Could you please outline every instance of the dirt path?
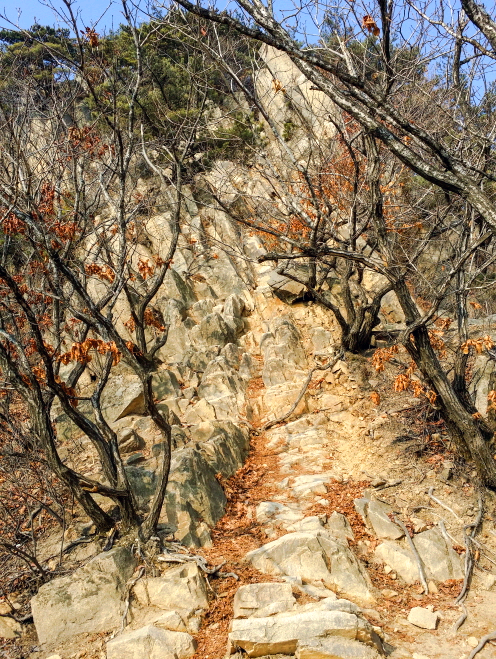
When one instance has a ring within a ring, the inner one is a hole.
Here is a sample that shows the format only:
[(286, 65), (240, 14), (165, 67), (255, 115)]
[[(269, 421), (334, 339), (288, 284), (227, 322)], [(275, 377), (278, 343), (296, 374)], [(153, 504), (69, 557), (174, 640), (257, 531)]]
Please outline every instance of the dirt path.
[[(429, 448), (420, 459), (394, 443), (394, 439), (412, 425), (411, 408), (418, 403), (402, 396), (388, 394), (388, 374), (377, 377), (366, 358), (358, 358), (338, 365), (331, 373), (316, 373), (297, 414), (289, 422), (262, 433), (252, 432), (251, 452), (245, 465), (225, 486), (229, 501), (226, 513), (212, 533), (213, 547), (201, 551), (214, 565), (226, 560), (225, 570), (239, 574), (238, 582), (231, 578), (211, 581), (212, 601), (198, 639), (199, 644), (195, 659), (220, 659), (225, 656), (228, 629), (232, 616), (232, 599), (240, 584), (273, 580), (254, 569), (243, 560), (247, 552), (286, 533), (311, 528), (325, 522), (334, 510), (347, 516), (354, 533), (351, 547), (367, 568), (376, 590), (377, 605), (365, 613), (370, 622), (381, 627), (388, 643), (396, 649), (391, 656), (424, 659), (467, 657), (474, 642), (495, 626), (496, 593), (482, 589), (478, 580), (467, 601), (469, 618), (456, 637), (450, 630), (461, 610), (453, 603), (461, 584), (454, 581), (441, 584), (430, 595), (422, 595), (418, 584), (406, 585), (392, 572), (374, 561), (374, 550), (379, 542), (366, 527), (353, 502), (371, 485), (382, 486), (381, 499), (393, 504), (406, 523), (411, 524), (414, 507), (425, 505), (431, 509), (422, 515), (427, 526), (437, 522), (436, 512), (426, 494), (427, 487), (433, 486), (461, 514), (470, 512), (476, 498), (472, 486), (457, 487), (440, 480), (441, 462), (451, 457), (444, 444), (441, 453)], [(285, 399), (286, 407), (279, 405), (281, 389), (280, 385), (266, 386), (258, 376), (249, 387), (249, 403), (260, 415), (252, 421), (255, 426), (289, 408), (289, 399)], [(316, 308), (302, 307), (294, 309), (290, 319), (303, 338), (329, 331)], [(415, 606), (429, 607), (440, 612), (441, 621), (437, 631), (420, 630), (406, 621), (409, 610)], [(295, 365), (293, 379), (289, 372), (286, 390), (295, 393), (302, 380), (301, 366)], [(282, 310), (276, 301), (259, 322), (267, 328), (267, 317), (280, 317)], [(304, 588), (294, 585), (294, 593), (300, 602), (312, 598)], [(496, 658), (496, 649), (489, 645), (479, 654), (480, 659)], [(371, 391), (380, 391), (383, 402), (377, 406), (370, 397)], [(312, 359), (316, 349), (305, 340), (306, 359)], [(447, 519), (448, 530), (460, 536), (460, 526)]]

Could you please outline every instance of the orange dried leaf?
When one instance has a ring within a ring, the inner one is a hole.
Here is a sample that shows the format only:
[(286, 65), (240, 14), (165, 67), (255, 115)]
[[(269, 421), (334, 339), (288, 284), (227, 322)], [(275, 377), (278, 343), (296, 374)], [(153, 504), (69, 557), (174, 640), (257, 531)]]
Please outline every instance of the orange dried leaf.
[(376, 392), (375, 391), (371, 393), (370, 397), (373, 403), (377, 406), (379, 405), (381, 400), (380, 395)]

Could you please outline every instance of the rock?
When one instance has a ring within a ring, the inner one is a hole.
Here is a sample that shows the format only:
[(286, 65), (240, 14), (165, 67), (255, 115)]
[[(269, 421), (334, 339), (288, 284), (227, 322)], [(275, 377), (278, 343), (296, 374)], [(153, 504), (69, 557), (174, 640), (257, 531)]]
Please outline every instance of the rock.
[(41, 586), (38, 592), (31, 600), (31, 606), (36, 629), (40, 644), (62, 642), (82, 633), (97, 633), (117, 628), (121, 623), (123, 602), (122, 597), (126, 583), (133, 573), (136, 563), (135, 559), (130, 549), (125, 547), (118, 547), (108, 552), (102, 553), (68, 576), (59, 578)]
[(245, 303), (237, 294), (232, 294), (225, 300), (223, 313), (225, 315), (237, 318), (241, 318), (245, 310)]
[(199, 346), (225, 346), (226, 344), (235, 342), (235, 336), (233, 331), (228, 325), (224, 319), (220, 314), (215, 312), (204, 317), (199, 324), (190, 330), (190, 336), (192, 341)]
[(325, 484), (331, 480), (332, 475), (328, 474), (312, 474), (310, 475), (304, 475), (296, 477), (293, 482), (292, 491), (294, 496), (298, 498), (308, 496), (314, 494), (327, 494), (327, 489)]
[(291, 526), (288, 530), (295, 532), (310, 532), (322, 530), (324, 526), (323, 520), (318, 516), (309, 516), (291, 525)]
[(410, 519), (411, 523), (413, 524), (413, 528), (415, 533), (420, 533), (424, 531), (428, 530), (429, 526), (428, 523), (423, 520), (419, 518), (411, 516)]
[(375, 649), (357, 641), (341, 638), (329, 638), (317, 639), (313, 641), (303, 641), (298, 644), (298, 648), (295, 655), (296, 659), (380, 659), (381, 655)]
[[(117, 376), (110, 381), (111, 386), (106, 388), (102, 397), (102, 407), (107, 411), (113, 422), (117, 421), (127, 416), (144, 414), (145, 410), (144, 403), (144, 399), (141, 382), (135, 377)], [(176, 377), (172, 371), (164, 370), (160, 370), (153, 375), (152, 384), (153, 392), (157, 401), (161, 401), (167, 398), (178, 396), (180, 392), (180, 388)]]
[(361, 499), (355, 500), (354, 504), (357, 511), (362, 517), (366, 525), (373, 531), (376, 536), (382, 539), (387, 539), (394, 540), (402, 538), (405, 535), (401, 528), (392, 521), (389, 516), (393, 511), (390, 506), (382, 502), (365, 497)]
[[(263, 335), (260, 342), (260, 347), (264, 357), (264, 365), (262, 375), (263, 380), (266, 387), (285, 383), (294, 379), (296, 369), (306, 369), (307, 362), (298, 331), (292, 322), (282, 316), (271, 322), (271, 331)], [(300, 372), (303, 377), (307, 374)]]
[(439, 591), (434, 581), (429, 581), (428, 584), (428, 590), (430, 594), (437, 594)]
[(436, 630), (439, 618), (439, 614), (436, 612), (432, 612), (425, 608), (421, 607), (415, 607), (411, 609), (407, 619), (412, 624), (423, 629)]
[(404, 546), (390, 541), (386, 541), (378, 546), (375, 551), (375, 556), (381, 561), (387, 564), (390, 569), (396, 571), (405, 582), (410, 584), (419, 580), (419, 576), (417, 564), (410, 550)]
[[(424, 565), (427, 579), (441, 582), (451, 579), (460, 579), (464, 577), (459, 557), (450, 545), (448, 546), (438, 528), (433, 528), (416, 535), (413, 540)], [(417, 564), (411, 550), (403, 544), (386, 541), (377, 547), (375, 554), (380, 559), (396, 571), (405, 582), (413, 583), (419, 579)]]
[(156, 627), (173, 631), (180, 631), (184, 632), (189, 631), (181, 615), (176, 611), (167, 611), (159, 616), (153, 620), (153, 625)]
[(241, 586), (236, 592), (233, 603), (234, 614), (234, 618), (266, 617), (292, 609), (296, 601), (292, 594), (292, 588), (290, 584), (272, 583), (258, 583)]
[(187, 309), (195, 303), (196, 299), (195, 293), (191, 287), (179, 274), (174, 268), (169, 268), (166, 275), (160, 290), (163, 297), (170, 298), (180, 301)]
[(305, 285), (294, 281), (285, 276), (280, 274), (274, 269), (271, 273), (267, 281), (268, 285), (270, 286), (277, 297), (287, 304), (292, 304), (299, 300), (303, 300), (303, 297), (306, 291)]
[(189, 312), (191, 317), (193, 318), (196, 323), (200, 323), (205, 317), (211, 313), (215, 304), (214, 300), (211, 298), (206, 298), (198, 301), (193, 304)]
[(354, 600), (368, 604), (374, 601), (371, 591), (371, 583), (366, 573), (350, 550), (329, 533), (324, 530), (308, 533), (290, 533), (247, 554), (246, 558), (261, 572), (277, 575), (286, 575), (299, 578), (304, 582), (326, 587)]
[(427, 578), (437, 581), (445, 581), (449, 579), (462, 579), (464, 576), (459, 555), (453, 549), (450, 542), (447, 544), (438, 528), (435, 527), (418, 534), (414, 538), (414, 543), (426, 568), (426, 574)]
[(188, 633), (165, 630), (149, 625), (137, 630), (122, 634), (109, 641), (106, 646), (107, 654), (107, 659), (186, 659), (194, 654), (196, 647), (194, 639)]
[(119, 441), (119, 449), (121, 454), (131, 453), (140, 449), (144, 447), (145, 444), (142, 438), (132, 428), (128, 428), (122, 432)]
[(288, 507), (281, 503), (270, 501), (262, 502), (257, 505), (255, 512), (255, 517), (258, 522), (265, 522), (274, 517), (281, 512), (289, 510)]
[(0, 617), (0, 638), (7, 639), (13, 639), (21, 636), (22, 632), (22, 625), (12, 618), (6, 617)]
[(479, 640), (475, 637), (471, 636), (466, 639), (468, 645), (473, 648), (477, 647), (478, 643), (479, 645)]
[(215, 408), (211, 405), (202, 397), (196, 404), (191, 407), (188, 407), (184, 415), (184, 422), (187, 424), (195, 425), (204, 421), (215, 420), (216, 418)]
[(304, 645), (316, 640), (328, 637), (341, 637), (354, 641), (360, 641), (374, 648), (381, 649), (381, 641), (368, 622), (351, 613), (339, 611), (309, 611), (296, 614), (283, 613), (271, 617), (261, 618), (237, 619), (233, 620), (229, 638), (231, 645), (239, 647), (245, 651), (249, 657), (260, 657), (279, 653), (284, 654), (295, 654), (300, 645)]
[(345, 542), (349, 540), (354, 540), (354, 533), (347, 519), (343, 514), (333, 511), (333, 512), (327, 522), (326, 526), (329, 532), (335, 537)]
[(152, 577), (141, 579), (136, 583), (133, 590), (136, 600), (144, 607), (153, 606), (163, 610), (176, 611), (184, 614), (184, 618), (188, 619), (198, 610), (205, 608), (208, 603), (205, 580), (196, 563), (188, 563), (172, 568), (159, 577)]

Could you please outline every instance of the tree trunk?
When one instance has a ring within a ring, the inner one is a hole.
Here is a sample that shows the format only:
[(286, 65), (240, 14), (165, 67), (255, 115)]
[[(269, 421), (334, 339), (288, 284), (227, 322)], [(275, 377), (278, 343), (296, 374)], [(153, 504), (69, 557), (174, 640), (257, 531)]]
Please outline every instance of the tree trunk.
[[(436, 403), (440, 407), (442, 416), (447, 425), (459, 453), (466, 459), (471, 459), (483, 484), (496, 490), (496, 462), (493, 458), (491, 448), (484, 435), (483, 429), (457, 395), (455, 390), (446, 375), (431, 344), (426, 326), (421, 325), (409, 333), (407, 332), (404, 345), (425, 379), (429, 384), (437, 396)], [(404, 281), (400, 279), (395, 286), (395, 291), (405, 314), (407, 326), (420, 318), (418, 310)]]

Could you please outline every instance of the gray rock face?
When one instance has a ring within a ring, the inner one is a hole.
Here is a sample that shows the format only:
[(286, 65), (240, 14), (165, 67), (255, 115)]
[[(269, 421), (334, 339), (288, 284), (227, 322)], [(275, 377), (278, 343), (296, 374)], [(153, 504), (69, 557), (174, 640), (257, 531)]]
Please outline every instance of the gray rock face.
[(323, 639), (317, 639), (314, 641), (300, 643), (295, 655), (296, 659), (379, 659), (381, 656), (374, 648), (366, 646), (359, 642), (341, 638), (327, 638)]
[(170, 268), (166, 275), (160, 292), (166, 297), (178, 300), (187, 308), (193, 305), (196, 300), (196, 297), (194, 292), (190, 285), (184, 280), (174, 268)]
[[(107, 387), (102, 398), (102, 407), (107, 413), (111, 421), (117, 421), (127, 416), (134, 415), (139, 415), (145, 413), (144, 402), (144, 398), (141, 384), (136, 376), (119, 376), (110, 381), (111, 385)], [(177, 396), (180, 392), (180, 388), (175, 375), (171, 371), (165, 370), (160, 370), (154, 374), (152, 382), (153, 393), (158, 401)]]
[[(451, 547), (447, 545), (441, 533), (436, 527), (415, 535), (413, 540), (424, 565), (427, 579), (435, 581), (445, 581), (449, 579), (462, 579), (463, 575), (459, 556)], [(378, 546), (375, 553), (377, 557), (396, 571), (405, 582), (412, 583), (419, 580), (418, 567), (412, 552), (405, 544), (387, 541)]]
[(347, 546), (325, 531), (315, 531), (310, 533), (290, 533), (247, 554), (247, 558), (256, 568), (265, 573), (279, 575), (286, 575), (298, 578), (307, 583), (324, 586), (360, 603), (372, 603), (374, 599), (371, 590), (371, 584), (367, 574)]
[(258, 657), (280, 653), (285, 654), (295, 654), (301, 644), (304, 647), (315, 640), (337, 637), (364, 643), (374, 648), (380, 646), (380, 641), (370, 625), (356, 615), (340, 611), (310, 611), (296, 614), (280, 614), (270, 617), (262, 618), (234, 619), (229, 637), (231, 644), (241, 648), (251, 657)]
[(180, 612), (182, 618), (186, 620), (193, 616), (197, 611), (205, 608), (208, 604), (205, 580), (197, 565), (193, 563), (189, 563), (172, 568), (159, 577), (151, 577), (139, 580), (134, 587), (133, 591), (136, 599), (142, 606), (152, 606), (163, 610)]
[(56, 579), (42, 586), (35, 597), (30, 601), (36, 629), (40, 643), (52, 643), (64, 641), (84, 632), (96, 633), (110, 630), (120, 625), (123, 605), (122, 596), (126, 583), (134, 571), (136, 561), (129, 548), (119, 547), (108, 552), (100, 554), (69, 576)]
[(401, 528), (392, 521), (389, 516), (393, 511), (390, 506), (382, 502), (375, 500), (371, 500), (367, 498), (355, 500), (355, 507), (364, 520), (367, 525), (375, 534), (378, 538), (396, 540), (401, 538), (405, 535)]
[(201, 322), (190, 330), (190, 338), (198, 346), (222, 346), (235, 341), (235, 335), (233, 331), (219, 313), (214, 312), (209, 314), (202, 319)]
[(133, 429), (129, 428), (122, 432), (121, 436), (119, 439), (119, 449), (122, 454), (130, 453), (139, 450), (144, 447), (144, 441)]
[(271, 322), (271, 331), (263, 335), (260, 343), (260, 347), (264, 357), (264, 365), (262, 377), (266, 387), (282, 384), (293, 379), (295, 369), (306, 368), (306, 358), (297, 329), (287, 318), (280, 317)]
[(206, 298), (194, 303), (190, 310), (190, 315), (196, 323), (200, 323), (206, 316), (212, 313), (213, 308), (215, 305), (215, 301), (211, 298)]
[(234, 618), (266, 617), (292, 609), (296, 601), (292, 593), (292, 588), (290, 584), (272, 583), (258, 583), (241, 586), (237, 591), (233, 601)]
[(221, 486), (215, 476), (219, 472), (226, 478), (232, 476), (242, 465), (248, 450), (249, 440), (247, 432), (236, 427), (231, 421), (211, 421), (199, 425), (193, 435), (196, 444), (177, 451), (173, 457), (170, 480), (164, 504), (166, 521), (176, 529), (176, 538), (187, 545), (200, 546), (204, 541), (209, 542), (209, 535), (204, 535), (203, 539), (194, 531), (201, 520), (213, 527), (224, 513), (226, 498)]
[(107, 659), (186, 659), (194, 654), (196, 647), (194, 640), (188, 633), (171, 631), (158, 628), (150, 624), (140, 629), (119, 635), (107, 643)]

